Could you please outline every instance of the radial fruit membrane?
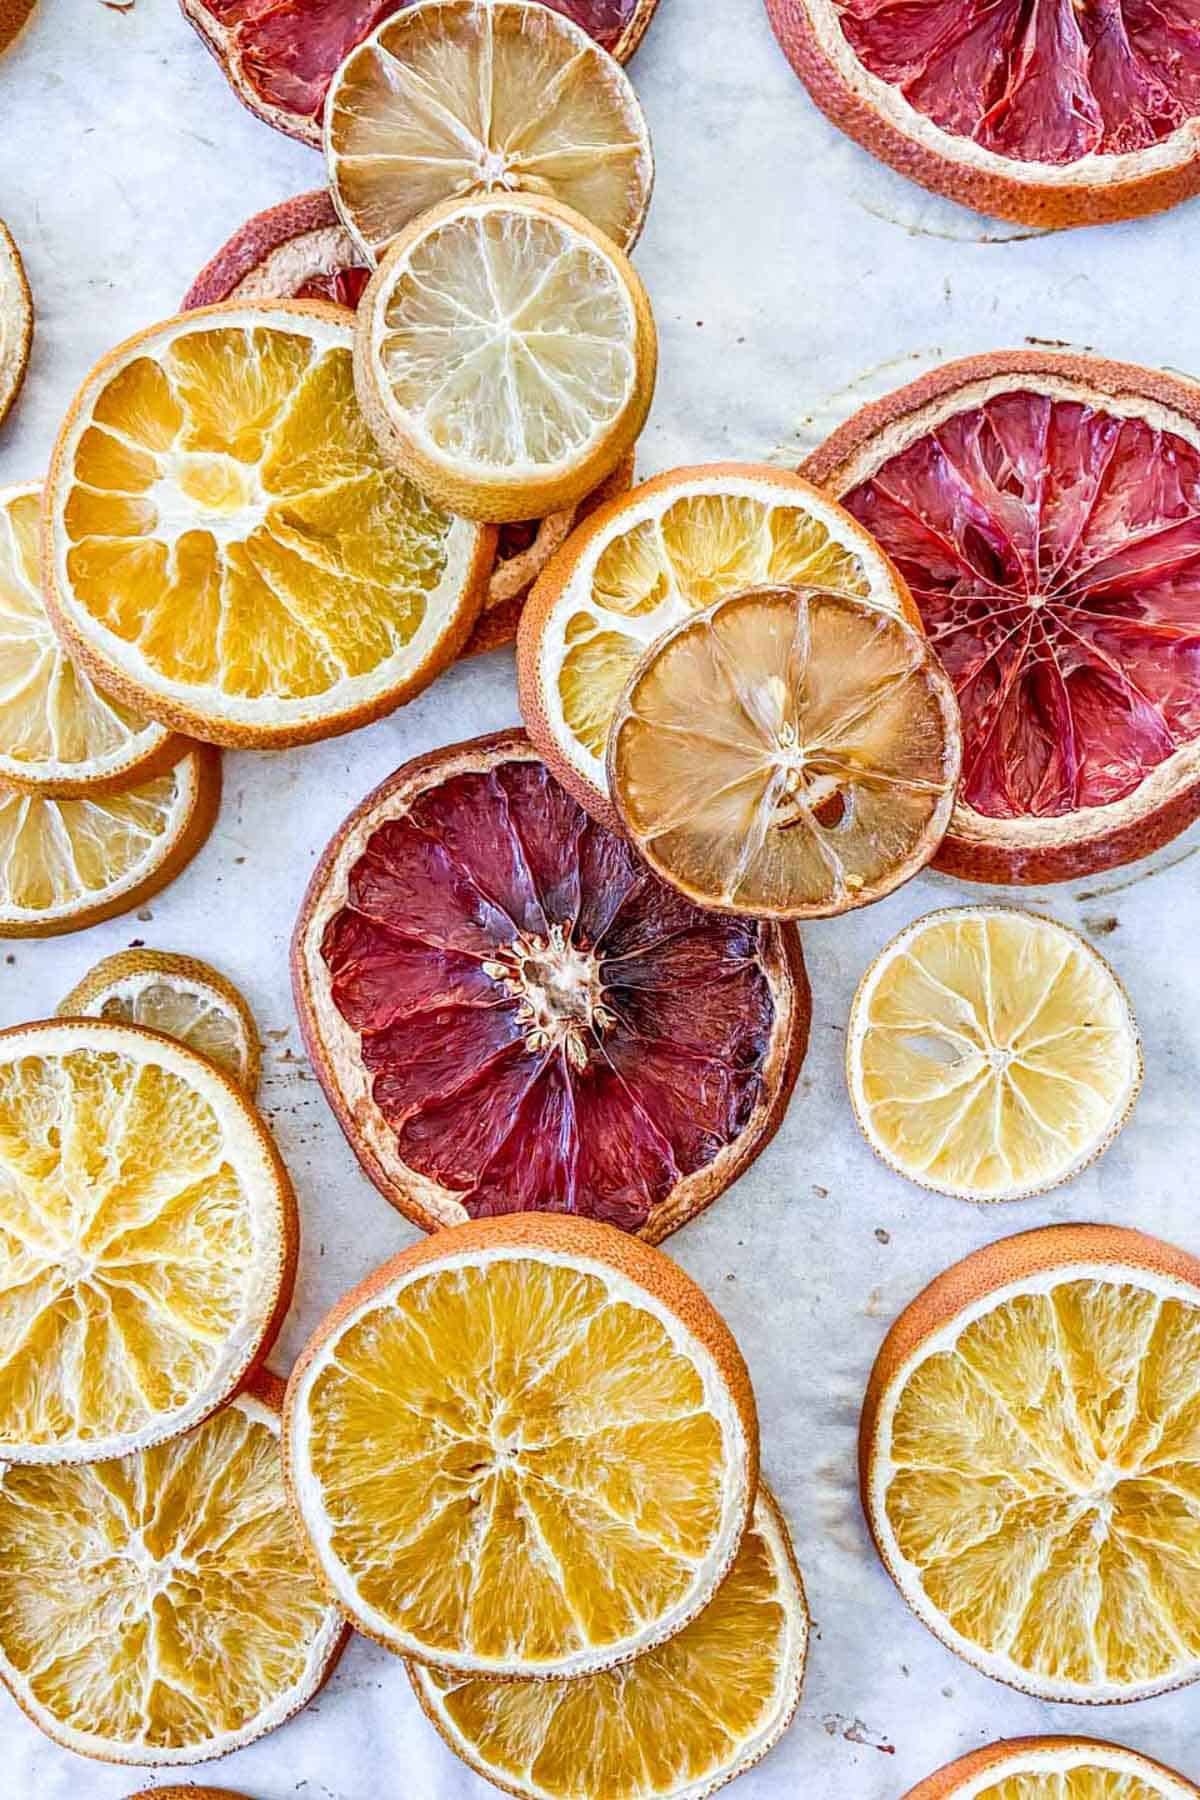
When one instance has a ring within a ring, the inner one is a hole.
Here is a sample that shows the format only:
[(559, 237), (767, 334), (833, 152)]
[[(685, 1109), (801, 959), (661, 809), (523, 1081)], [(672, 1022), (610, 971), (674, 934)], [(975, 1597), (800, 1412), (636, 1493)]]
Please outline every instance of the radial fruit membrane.
[(1058, 1736), (1001, 1741), (969, 1754), (935, 1773), (911, 1791), (906, 1800), (1195, 1800), (1200, 1790), (1181, 1776), (1129, 1749), (1093, 1739)]
[(889, 459), (842, 500), (896, 561), (910, 586), (931, 640), (952, 677), (963, 717), (964, 764), (961, 800), (975, 812), (996, 819), (1045, 819), (1117, 803), (1132, 795), (1165, 759), (1200, 739), (1200, 445), (1145, 419), (1054, 394), (1017, 388), (957, 411)]

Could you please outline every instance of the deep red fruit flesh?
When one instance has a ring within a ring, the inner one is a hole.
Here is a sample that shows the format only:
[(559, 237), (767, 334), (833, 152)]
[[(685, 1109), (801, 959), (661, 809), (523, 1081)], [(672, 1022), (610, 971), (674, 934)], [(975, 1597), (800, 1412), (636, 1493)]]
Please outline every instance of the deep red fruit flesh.
[(357, 1033), (375, 1097), (407, 1165), (454, 1191), (472, 1218), (533, 1209), (580, 1213), (636, 1232), (682, 1177), (702, 1168), (743, 1131), (759, 1099), (776, 1009), (759, 958), (764, 927), (701, 912), (647, 872), (623, 842), (590, 819), (537, 762), (511, 761), (487, 773), (457, 775), (425, 793), (405, 816), (377, 827), (349, 876), (349, 903), (329, 922), (322, 946), (337, 1010)]
[(370, 279), (371, 271), (364, 267), (352, 266), (326, 272), (305, 282), (298, 287), (293, 297), (300, 299), (327, 300), (355, 311)]
[(965, 725), (962, 799), (977, 812), (995, 818), (1048, 817), (1123, 800), (1170, 754), (1200, 737), (1200, 451), (1177, 435), (1076, 402), (1016, 391), (957, 414), (901, 452), (843, 501), (897, 562), (913, 593), (930, 636), (954, 682)]
[(1193, 0), (943, 0), (838, 0), (842, 30), (865, 67), (904, 94), (910, 105), (950, 133), (972, 139), (985, 150), (1014, 159), (1064, 166), (1090, 154), (1113, 155), (1143, 150), (1161, 141), (1200, 112), (1200, 19)]

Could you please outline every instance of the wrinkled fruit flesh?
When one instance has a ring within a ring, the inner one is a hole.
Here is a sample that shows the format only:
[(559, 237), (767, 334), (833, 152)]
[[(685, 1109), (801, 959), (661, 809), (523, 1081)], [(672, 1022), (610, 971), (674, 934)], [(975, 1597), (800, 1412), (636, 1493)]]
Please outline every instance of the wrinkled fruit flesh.
[(808, 1636), (807, 1610), (782, 1521), (762, 1489), (733, 1567), (708, 1607), (674, 1639), (619, 1670), (570, 1682), (502, 1683), (484, 1678), (461, 1678), (410, 1663), (409, 1672), (422, 1705), (455, 1751), (483, 1775), (528, 1800), (575, 1800), (582, 1794), (604, 1795), (606, 1800), (669, 1800), (680, 1793), (713, 1792), (766, 1752), (786, 1727), (799, 1694)]
[(246, 1002), (219, 973), (192, 958), (136, 949), (114, 955), (98, 964), (62, 1001), (56, 1011), (63, 1017), (89, 1016), (137, 1025), (166, 1034), (208, 1059), (252, 1094), (257, 1087), (261, 1050), (256, 1027)]
[(373, 830), (348, 875), (346, 903), (329, 921), (321, 947), (334, 1006), (351, 1031), (370, 1090), (403, 1166), (446, 1189), (461, 1218), (530, 1210), (577, 1212), (636, 1232), (653, 1226), (682, 1181), (702, 1174), (750, 1129), (766, 1103), (780, 1004), (766, 969), (773, 950), (771, 927), (704, 914), (649, 874), (626, 844), (591, 820), (536, 761), (510, 761), (483, 773), (459, 774), (425, 791), (408, 811)]
[(992, 1296), (978, 1317), (935, 1336), (903, 1382), (891, 1427), (888, 1461), (873, 1483), (873, 1521), (902, 1562), (907, 1596), (934, 1630), (949, 1628), (988, 1672), (1050, 1698), (1130, 1698), (1194, 1676), (1200, 1651), (1200, 1599), (1194, 1570), (1200, 1531), (1200, 1296), (1153, 1291), (1137, 1273), (1110, 1270), (1029, 1292)]
[(1056, 0), (1030, 8), (1024, 0), (1003, 0), (982, 9), (958, 1), (915, 8), (901, 0), (835, 0), (842, 31), (865, 68), (901, 93), (910, 106), (946, 131), (1001, 157), (1062, 167), (1089, 156), (1110, 157), (1152, 149), (1200, 115), (1200, 24), (1187, 5), (1154, 6), (1143, 0), (1109, 0), (1097, 7)]
[(1185, 1790), (1165, 1787), (1161, 1782), (1107, 1768), (1093, 1761), (1075, 1761), (1066, 1773), (1022, 1773), (1006, 1777), (979, 1790), (976, 1800), (1127, 1800), (1173, 1800)]
[(646, 653), (616, 708), (609, 744), (609, 787), (627, 830), (654, 870), (698, 902), (758, 916), (824, 916), (872, 901), (918, 871), (933, 855), (950, 820), (960, 762), (957, 713), (945, 676), (918, 631), (878, 608), (818, 589), (763, 588), (732, 596), (676, 625)]
[(905, 575), (932, 642), (953, 680), (963, 718), (964, 764), (961, 800), (976, 813), (997, 819), (1046, 819), (1119, 802), (1134, 794), (1161, 763), (1200, 738), (1200, 446), (1138, 417), (1124, 417), (1095, 404), (1018, 389), (953, 414), (885, 463), (842, 501), (888, 551)]
[(42, 1728), (82, 1754), (137, 1763), (196, 1762), (243, 1743), (279, 1722), (313, 1693), (339, 1643), (340, 1622), (321, 1594), (286, 1506), (277, 1422), (257, 1401), (238, 1400), (186, 1435), (148, 1451), (88, 1466), (7, 1467), (0, 1476), (0, 1672)]
[(231, 300), (305, 299), (325, 301), (355, 310), (371, 274), (362, 252), (340, 220), (327, 191), (323, 189), (291, 199), (253, 216), (210, 260), (184, 296), (181, 311)]
[(1038, 1193), (1069, 1178), (1107, 1146), (1127, 1115), (1142, 1078), (1137, 1028), (1119, 984), (1107, 966), (1083, 940), (1047, 920), (1011, 911), (973, 912), (964, 909), (921, 920), (885, 952), (856, 997), (849, 1032), (848, 1064), (856, 1110), (873, 1147), (898, 1171), (941, 1192), (972, 1199), (1007, 1199)]

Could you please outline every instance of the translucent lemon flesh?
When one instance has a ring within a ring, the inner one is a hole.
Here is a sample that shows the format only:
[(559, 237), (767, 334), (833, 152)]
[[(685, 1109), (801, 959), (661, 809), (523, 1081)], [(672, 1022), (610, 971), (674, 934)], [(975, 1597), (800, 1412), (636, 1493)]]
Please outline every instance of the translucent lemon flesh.
[(270, 1723), (269, 1710), (304, 1681), (318, 1637), (329, 1632), (328, 1611), (305, 1560), (285, 1503), (278, 1435), (253, 1406), (235, 1403), (183, 1437), (142, 1453), (87, 1466), (7, 1467), (0, 1475), (0, 1653), (16, 1688), (54, 1730), (84, 1739), (71, 1747), (144, 1761), (179, 1751), (219, 1752), (221, 1739)]
[(680, 624), (652, 651), (616, 710), (610, 768), (625, 824), (656, 870), (696, 898), (753, 913), (818, 914), (863, 902), (931, 856), (949, 818), (959, 758), (952, 699), (919, 634), (882, 610), (818, 590), (765, 589), (728, 599)]
[(182, 819), (191, 766), (188, 762), (121, 793), (66, 799), (0, 791), (0, 923), (6, 915), (33, 920), (63, 913), (103, 899), (107, 892), (132, 884), (166, 854)]
[(944, 1192), (987, 1199), (1037, 1191), (1062, 1179), (1107, 1142), (1139, 1082), (1140, 1060), (1135, 1027), (1120, 987), (1103, 962), (1071, 934), (1028, 914), (968, 913), (937, 916), (906, 938), (865, 991), (862, 1030), (852, 1038), (862, 1119), (875, 1146), (903, 1172)]
[(174, 1038), (209, 1059), (236, 1081), (245, 1081), (251, 1054), (243, 1021), (216, 987), (203, 986), (188, 977), (149, 973), (128, 976), (100, 989), (95, 998), (78, 1005), (66, 1002), (58, 1009), (65, 1014), (91, 1016), (146, 1027)]
[(493, 1664), (551, 1663), (624, 1643), (687, 1597), (723, 1526), (725, 1463), (721, 1425), (708, 1406), (700, 1375), (654, 1314), (615, 1296), (602, 1277), (563, 1266), (516, 1258), (417, 1276), (342, 1332), (305, 1400), (311, 1467), (329, 1547), (342, 1579), (383, 1628), (428, 1651)]
[(414, 217), (443, 200), (475, 193), (525, 191), (555, 198), (583, 214), (623, 248), (637, 234), (649, 195), (653, 168), (645, 124), (629, 81), (605, 53), (563, 19), (538, 6), (461, 0), (397, 16), (353, 54), (334, 82), (328, 115), (327, 144), (338, 205), (362, 243), (377, 253)]
[(908, 1375), (898, 1399), (888, 1447), (892, 1464), (880, 1489), (888, 1526), (918, 1588), (921, 1606), (990, 1659), (984, 1666), (1043, 1691), (1046, 1684), (1113, 1690), (1168, 1682), (1200, 1653), (1200, 1307), (1115, 1276), (1069, 1280), (1043, 1291), (1009, 1294), (964, 1327), (950, 1347), (933, 1350)]

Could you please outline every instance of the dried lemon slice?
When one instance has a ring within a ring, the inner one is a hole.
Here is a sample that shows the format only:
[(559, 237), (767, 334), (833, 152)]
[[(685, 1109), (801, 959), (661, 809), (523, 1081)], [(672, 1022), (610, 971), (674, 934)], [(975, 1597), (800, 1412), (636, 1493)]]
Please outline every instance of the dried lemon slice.
[(1020, 1739), (996, 1743), (970, 1754), (936, 1772), (911, 1791), (906, 1800), (1197, 1800), (1200, 1791), (1190, 1782), (1161, 1765), (1123, 1747), (1095, 1740), (1062, 1736)]
[(847, 1080), (856, 1117), (872, 1148), (897, 1172), (935, 1191), (978, 1202), (1026, 1198), (1069, 1180), (1108, 1148), (1131, 1113), (1143, 1080), (1140, 1038), (1127, 998), (1111, 967), (1075, 933), (1055, 922), (1017, 910), (974, 907), (936, 912), (912, 923), (885, 948), (862, 981), (852, 1008), (847, 1041)]
[(66, 995), (57, 1009), (59, 1016), (92, 1016), (134, 1024), (160, 1031), (210, 1059), (252, 1096), (257, 1090), (261, 1066), (261, 1045), (255, 1021), (246, 1001), (233, 984), (204, 961), (176, 954), (135, 948), (103, 959)]

